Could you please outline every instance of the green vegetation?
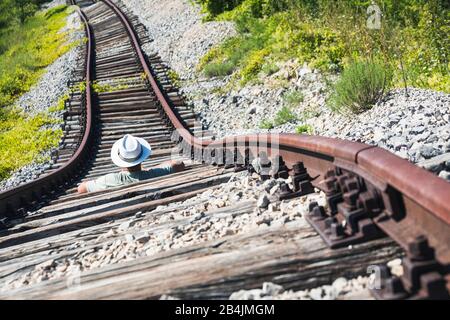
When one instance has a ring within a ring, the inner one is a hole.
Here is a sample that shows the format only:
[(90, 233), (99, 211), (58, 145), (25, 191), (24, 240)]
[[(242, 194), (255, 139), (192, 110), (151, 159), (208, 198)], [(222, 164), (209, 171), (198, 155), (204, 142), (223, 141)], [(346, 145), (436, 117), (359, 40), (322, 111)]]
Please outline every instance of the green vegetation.
[(59, 31), (65, 24), (66, 18), (69, 13), (67, 6), (59, 6), (43, 12), (36, 12), (39, 4), (45, 2), (37, 0), (2, 0), (0, 7), (0, 155), (0, 179), (5, 179), (15, 170), (33, 161), (42, 161), (41, 155), (44, 150), (57, 146), (62, 134), (62, 130), (53, 130), (48, 126), (59, 121), (52, 118), (51, 113), (64, 109), (64, 101), (67, 97), (62, 97), (57, 104), (49, 109), (49, 114), (26, 115), (14, 106), (16, 99), (31, 88), (37, 82), (47, 66), (69, 50), (75, 43), (67, 43), (67, 34)]
[(213, 63), (209, 64), (204, 67), (204, 72), (206, 76), (211, 78), (214, 77), (223, 77), (231, 74), (234, 70), (234, 66), (230, 63), (229, 62), (227, 63)]
[(17, 23), (23, 24), (28, 18), (33, 16), (38, 9), (39, 5), (40, 5), (48, 1), (46, 0), (2, 0), (0, 4), (0, 30), (5, 29), (12, 26)]
[(343, 72), (341, 77), (334, 87), (334, 92), (331, 98), (330, 104), (333, 110), (343, 112), (349, 111), (355, 113), (359, 113), (368, 109), (382, 97), (387, 87), (389, 87), (391, 80), (391, 72), (383, 63), (369, 62), (362, 61), (353, 63)]
[(287, 105), (291, 107), (295, 107), (299, 105), (304, 100), (304, 96), (302, 92), (298, 90), (291, 90), (283, 94), (283, 100)]
[[(259, 128), (264, 129), (272, 129), (277, 126), (280, 126), (287, 123), (291, 123), (299, 121), (300, 122), (306, 122), (306, 120), (310, 119), (317, 116), (317, 111), (310, 107), (305, 108), (300, 115), (294, 114), (292, 108), (284, 106), (276, 115), (273, 121), (266, 119), (262, 120), (260, 124), (259, 123)], [(296, 130), (297, 133), (303, 133), (312, 134), (314, 131), (310, 125), (305, 124), (297, 127)]]
[(0, 108), (11, 104), (21, 95), (26, 92), (36, 83), (46, 67), (76, 44), (69, 44), (66, 42), (67, 34), (62, 32), (58, 32), (65, 24), (65, 19), (67, 15), (67, 6), (60, 6), (52, 9), (29, 18), (21, 25), (16, 24), (10, 27), (6, 30), (2, 30), (0, 34)]
[(67, 94), (65, 95), (59, 99), (56, 105), (49, 108), (48, 111), (50, 113), (62, 111), (65, 109), (65, 101), (69, 99), (69, 95)]
[(26, 117), (13, 109), (6, 110), (2, 109), (0, 116), (0, 153), (2, 156), (0, 160), (0, 179), (4, 179), (8, 177), (11, 172), (33, 161), (41, 161), (46, 160), (39, 157), (43, 150), (46, 150), (57, 145), (62, 135), (62, 131), (58, 130), (46, 129), (45, 126), (56, 122), (55, 120), (46, 115), (40, 114), (33, 117)]
[(277, 126), (280, 126), (287, 123), (291, 123), (296, 121), (299, 120), (297, 116), (294, 113), (291, 108), (285, 106), (280, 109), (276, 115), (274, 120), (272, 121), (266, 119), (262, 120), (259, 126), (262, 129), (272, 129)]
[(169, 70), (168, 72), (168, 76), (171, 81), (171, 82), (175, 87), (179, 87), (180, 85), (181, 79), (179, 75), (176, 71), (172, 70)]
[[(311, 67), (326, 73), (342, 72), (368, 60), (386, 70), (392, 70), (392, 79), (391, 86), (400, 87), (405, 85), (450, 92), (449, 56), (450, 52), (450, 2), (443, 0), (376, 0), (381, 12), (380, 28), (368, 28), (368, 24), (378, 14), (374, 11), (367, 11), (372, 1), (349, 0), (345, 1), (311, 0), (195, 0), (201, 4), (209, 19), (235, 21), (239, 34), (211, 50), (200, 62), (199, 67), (207, 76), (220, 76), (233, 74), (234, 84), (242, 85), (257, 80), (260, 72), (271, 74), (275, 69), (273, 61), (285, 61), (296, 58), (301, 66), (305, 61)], [(379, 69), (375, 68), (363, 71), (361, 81), (378, 76), (365, 74)], [(360, 107), (353, 111), (361, 111)]]
[[(127, 81), (117, 81), (113, 83), (103, 83), (93, 82), (92, 87), (94, 92), (99, 93), (105, 93), (123, 90), (128, 89), (130, 86), (125, 82)], [(79, 84), (79, 91), (82, 92), (86, 90), (86, 83), (84, 82)], [(125, 79), (121, 79), (119, 80), (123, 80)]]
[(297, 120), (297, 119), (296, 115), (292, 112), (291, 108), (284, 106), (276, 115), (275, 119), (274, 120), (274, 125), (276, 126), (280, 126), (284, 124), (293, 122)]
[(305, 124), (304, 125), (300, 125), (296, 127), (296, 133), (299, 134), (308, 134), (310, 135), (314, 133), (314, 130), (312, 126)]
[(84, 93), (86, 90), (86, 83), (87, 82), (83, 81), (81, 82), (80, 82), (76, 85), (72, 87), (69, 89), (70, 93), (75, 93), (79, 92), (80, 93)]
[(266, 62), (262, 67), (261, 69), (263, 73), (267, 75), (271, 75), (279, 71), (281, 69), (274, 63), (270, 62)]
[(260, 126), (259, 124), (260, 129), (269, 129), (269, 130), (274, 128), (274, 126), (273, 122), (270, 121), (266, 119), (265, 119), (261, 121)]

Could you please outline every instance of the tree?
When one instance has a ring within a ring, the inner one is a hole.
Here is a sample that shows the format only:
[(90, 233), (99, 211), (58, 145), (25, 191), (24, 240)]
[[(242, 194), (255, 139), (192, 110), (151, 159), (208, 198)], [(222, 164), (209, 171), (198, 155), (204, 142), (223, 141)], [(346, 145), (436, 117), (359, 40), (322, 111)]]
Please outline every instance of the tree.
[(13, 14), (13, 10), (14, 6), (12, 0), (3, 0), (1, 1), (0, 2), (0, 32), (4, 29), (8, 27), (13, 20), (14, 16)]
[(25, 22), (27, 18), (31, 16), (37, 11), (39, 2), (35, 0), (13, 0), (17, 15), (21, 24)]

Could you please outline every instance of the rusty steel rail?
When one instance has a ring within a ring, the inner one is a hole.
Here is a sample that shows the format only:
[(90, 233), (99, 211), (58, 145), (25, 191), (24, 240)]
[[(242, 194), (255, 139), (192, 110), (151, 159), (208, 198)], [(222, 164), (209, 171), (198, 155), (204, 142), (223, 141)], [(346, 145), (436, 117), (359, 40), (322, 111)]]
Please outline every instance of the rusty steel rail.
[[(384, 271), (382, 290), (376, 290), (375, 295), (384, 298), (447, 298), (450, 287), (450, 184), (428, 172), (380, 148), (359, 143), (323, 137), (288, 134), (274, 135), (269, 134), (229, 137), (216, 141), (207, 141), (199, 139), (191, 134), (176, 115), (151, 72), (130, 21), (111, 0), (102, 0), (119, 16), (126, 27), (150, 84), (167, 116), (177, 133), (176, 138), (183, 148), (184, 153), (194, 159), (215, 164), (225, 164), (220, 159), (229, 159), (228, 154), (235, 160), (240, 157), (243, 165), (249, 165), (251, 159), (260, 156), (261, 145), (268, 146), (264, 151), (268, 157), (281, 157), (281, 170), (293, 171), (294, 189), (284, 188), (285, 198), (310, 193), (315, 186), (325, 192), (331, 212), (326, 213), (324, 209), (316, 206), (310, 206), (311, 212), (307, 219), (331, 247), (339, 247), (372, 239), (381, 236), (380, 229), (404, 248), (407, 254), (404, 264), (405, 272), (401, 282)], [(341, 227), (343, 219), (347, 222), (346, 227)]]
[(86, 90), (84, 94), (85, 111), (84, 128), (83, 137), (76, 151), (68, 161), (60, 168), (35, 180), (12, 189), (0, 193), (0, 219), (13, 217), (25, 210), (29, 205), (41, 200), (57, 190), (68, 186), (73, 179), (79, 175), (89, 155), (89, 150), (92, 144), (93, 137), (92, 122), (93, 117), (91, 83), (92, 61), (92, 37), (90, 28), (87, 22), (87, 18), (79, 8), (78, 12), (85, 26), (85, 32), (88, 39), (86, 53), (85, 74)]
[[(382, 268), (382, 288), (373, 292), (379, 298), (448, 298), (450, 289), (450, 186), (447, 182), (383, 149), (365, 144), (323, 137), (291, 134), (266, 134), (229, 137), (219, 140), (203, 140), (193, 136), (176, 113), (152, 73), (131, 22), (111, 0), (103, 0), (118, 16), (125, 27), (142, 66), (150, 87), (154, 92), (164, 112), (164, 116), (171, 124), (175, 133), (174, 140), (180, 143), (184, 154), (193, 159), (210, 164), (235, 166), (237, 170), (246, 169), (251, 170), (252, 159), (262, 160), (262, 168), (269, 168), (274, 162), (278, 162), (278, 171), (261, 174), (282, 177), (292, 176), (293, 190), (287, 184), (282, 187), (281, 200), (312, 193), (315, 187), (323, 191), (327, 198), (328, 210), (314, 203), (310, 204), (310, 213), (305, 217), (331, 248), (348, 246), (380, 237), (387, 234), (404, 248), (406, 255), (403, 263), (404, 273), (401, 279), (392, 277), (387, 270)], [(82, 141), (76, 153), (63, 167), (30, 183), (0, 194), (0, 217), (15, 214), (18, 209), (51, 192), (66, 181), (78, 174), (82, 167), (93, 138), (90, 78), (92, 58), (91, 36), (88, 21), (80, 10), (88, 38), (86, 78), (86, 123)]]

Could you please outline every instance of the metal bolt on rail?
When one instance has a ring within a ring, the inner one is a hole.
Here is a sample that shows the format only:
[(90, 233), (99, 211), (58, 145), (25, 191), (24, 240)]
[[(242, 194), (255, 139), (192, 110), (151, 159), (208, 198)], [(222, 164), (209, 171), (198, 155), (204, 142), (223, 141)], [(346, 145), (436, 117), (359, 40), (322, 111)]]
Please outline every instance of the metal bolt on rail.
[(434, 249), (429, 245), (428, 240), (425, 236), (420, 236), (410, 242), (406, 251), (407, 256), (402, 259), (403, 273), (402, 277), (393, 276), (385, 264), (380, 267), (382, 271), (381, 288), (377, 288), (371, 289), (372, 294), (379, 299), (386, 299), (390, 300), (397, 299), (403, 299), (422, 300), (426, 299), (441, 300), (446, 300), (450, 299), (449, 293), (446, 287), (445, 272), (445, 267), (436, 262)]

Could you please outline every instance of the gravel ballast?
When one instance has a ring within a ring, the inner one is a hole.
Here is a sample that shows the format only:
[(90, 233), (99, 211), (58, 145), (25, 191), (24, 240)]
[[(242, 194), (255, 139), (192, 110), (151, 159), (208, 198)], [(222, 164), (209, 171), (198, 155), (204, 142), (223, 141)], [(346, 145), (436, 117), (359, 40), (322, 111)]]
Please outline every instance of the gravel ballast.
[(232, 23), (226, 22), (212, 22), (202, 23), (202, 14), (198, 5), (193, 5), (192, 1), (186, 0), (149, 0), (145, 1), (139, 0), (127, 0), (122, 2), (131, 12), (137, 16), (150, 32), (150, 37), (154, 41), (144, 46), (144, 50), (149, 54), (156, 52), (160, 55), (163, 60), (169, 64), (171, 68), (177, 72), (182, 79), (196, 79), (195, 68), (202, 56), (213, 46), (218, 44), (232, 35), (236, 34)]

